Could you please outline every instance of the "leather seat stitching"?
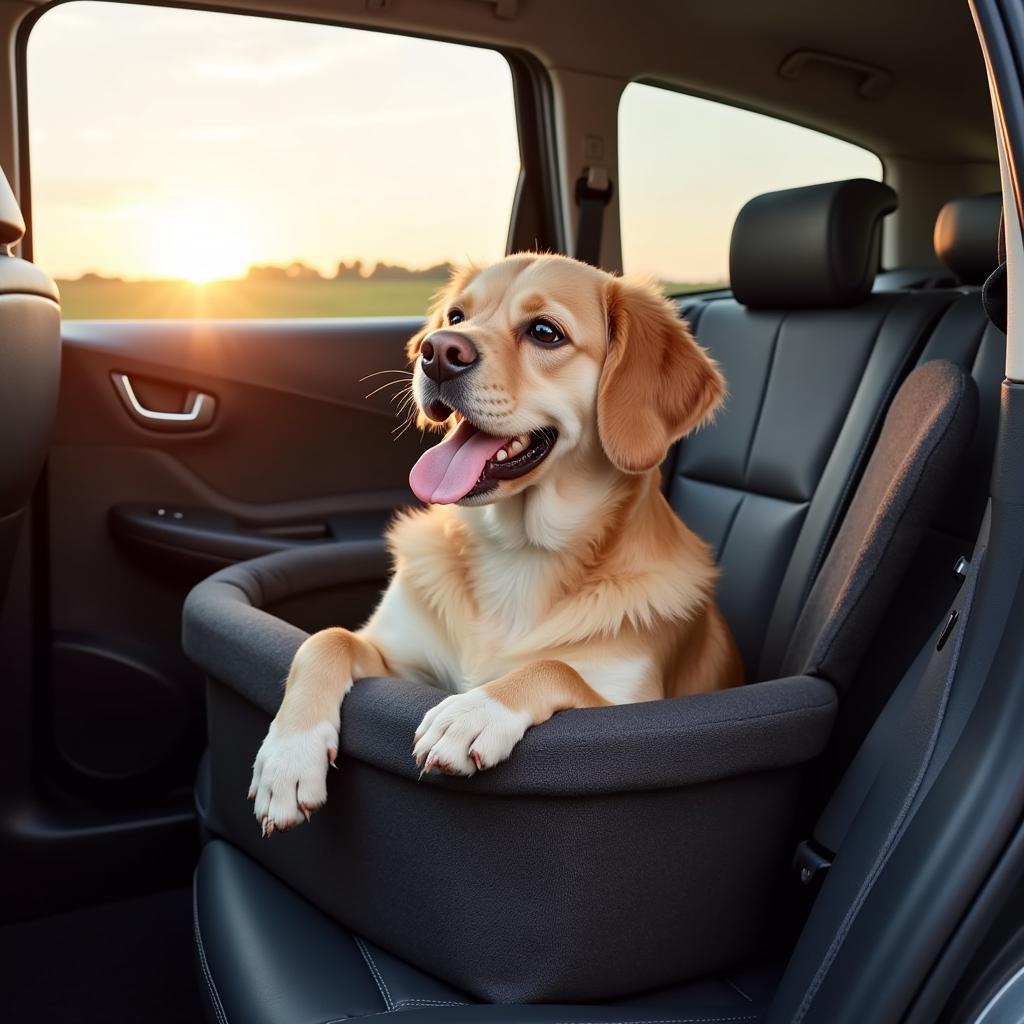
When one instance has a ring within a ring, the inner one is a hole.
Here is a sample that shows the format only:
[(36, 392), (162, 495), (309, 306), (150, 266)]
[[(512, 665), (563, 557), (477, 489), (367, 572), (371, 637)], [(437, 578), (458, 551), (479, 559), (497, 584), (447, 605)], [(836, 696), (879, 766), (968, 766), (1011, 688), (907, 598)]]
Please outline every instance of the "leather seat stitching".
[(699, 476), (685, 471), (678, 472), (676, 477), (689, 483), (701, 484), (730, 491), (745, 497), (755, 497), (787, 504), (796, 507), (805, 507), (810, 504), (811, 498), (803, 498), (797, 499), (783, 495), (770, 493), (751, 489), (743, 485), (737, 485)]
[(728, 978), (724, 978), (725, 983), (737, 992), (742, 998), (748, 1002), (753, 1002), (753, 999), (734, 981)]
[(216, 1018), (220, 1024), (228, 1024), (228, 1019), (211, 973), (206, 956), (198, 919), (197, 903), (194, 896), (193, 901), (193, 925), (198, 957), (203, 975), (211, 997), (211, 1001)]
[(464, 1001), (448, 1000), (438, 1000), (415, 998), (400, 999), (394, 1004), (394, 1008), (397, 1009), (407, 1006), (461, 1006), (472, 1005)]
[(778, 345), (780, 334), (788, 316), (783, 312), (780, 316), (772, 341), (771, 350), (752, 430), (745, 455), (742, 473), (743, 486), (745, 490), (747, 485), (751, 455), (759, 434), (768, 391), (770, 387), (778, 349)]
[(716, 554), (717, 559), (720, 563), (729, 540), (734, 525), (749, 495), (742, 493), (740, 498), (728, 519), (721, 543)]
[(390, 993), (381, 973), (378, 968), (363, 939), (359, 936), (353, 935), (353, 939), (361, 953), (384, 1001), (386, 1009), (391, 1012), (395, 1007)]

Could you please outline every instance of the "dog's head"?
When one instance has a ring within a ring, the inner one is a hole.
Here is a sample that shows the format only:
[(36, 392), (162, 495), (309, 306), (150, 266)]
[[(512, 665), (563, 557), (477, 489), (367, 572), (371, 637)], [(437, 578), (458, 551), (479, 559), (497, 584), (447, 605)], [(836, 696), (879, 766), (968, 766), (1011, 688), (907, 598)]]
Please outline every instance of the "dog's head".
[(582, 263), (558, 255), (515, 255), (485, 269), (457, 271), (430, 311), (427, 325), (409, 341), (408, 354), (414, 366), (413, 391), (422, 424), (447, 425), (446, 439), (423, 455), (410, 474), (411, 487), (423, 501), (485, 505), (531, 487), (571, 457), (602, 458), (623, 473), (641, 473), (659, 464), (671, 444), (710, 417), (724, 396), (724, 382), (718, 370), (667, 301), (652, 286), (612, 276)]

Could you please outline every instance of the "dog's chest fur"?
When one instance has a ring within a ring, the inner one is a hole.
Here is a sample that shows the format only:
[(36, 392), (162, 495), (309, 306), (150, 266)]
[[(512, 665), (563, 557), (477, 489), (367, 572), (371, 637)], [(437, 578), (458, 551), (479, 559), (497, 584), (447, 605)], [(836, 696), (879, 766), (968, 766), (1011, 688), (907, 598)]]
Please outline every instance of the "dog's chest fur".
[(593, 546), (557, 551), (526, 545), (505, 545), (469, 528), (454, 510), (434, 508), (398, 519), (389, 536), (396, 570), (387, 593), (365, 631), (388, 651), (390, 668), (398, 675), (410, 675), (454, 691), (465, 691), (538, 659), (554, 658), (574, 666), (605, 698), (617, 702), (660, 697), (665, 651), (649, 639), (659, 626), (680, 629), (705, 606), (714, 584), (715, 571), (698, 541), (696, 550), (678, 551), (678, 559), (618, 549), (593, 558)]

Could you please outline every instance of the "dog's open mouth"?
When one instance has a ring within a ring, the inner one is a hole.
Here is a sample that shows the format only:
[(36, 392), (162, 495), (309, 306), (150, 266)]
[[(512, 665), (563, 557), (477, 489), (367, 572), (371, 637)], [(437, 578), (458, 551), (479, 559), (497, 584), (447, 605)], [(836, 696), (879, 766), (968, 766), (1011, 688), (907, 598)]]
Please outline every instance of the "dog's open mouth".
[(557, 432), (551, 427), (512, 437), (504, 437), (487, 434), (464, 419), (454, 431), (440, 443), (423, 454), (410, 472), (410, 484), (415, 494), (426, 503), (449, 504), (493, 490), (503, 480), (512, 480), (523, 476), (539, 465), (552, 450), (557, 439)]

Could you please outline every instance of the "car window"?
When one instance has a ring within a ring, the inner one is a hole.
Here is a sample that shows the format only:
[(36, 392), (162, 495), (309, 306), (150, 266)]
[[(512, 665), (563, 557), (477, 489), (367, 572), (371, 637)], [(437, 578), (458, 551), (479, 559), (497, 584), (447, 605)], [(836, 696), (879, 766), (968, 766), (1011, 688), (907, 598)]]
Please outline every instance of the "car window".
[(619, 186), (623, 269), (656, 277), (670, 294), (727, 286), (729, 240), (734, 219), (745, 202), (764, 192), (853, 177), (882, 180), (882, 162), (869, 151), (836, 138), (774, 118), (721, 103), (646, 84), (629, 83), (619, 104)]
[(44, 14), (30, 35), (27, 53), (33, 259), (59, 281), (66, 318), (362, 316), (421, 313), (452, 263), (503, 256), (520, 163), (511, 74), (507, 59), (493, 50), (339, 27), (183, 9), (72, 1)]

